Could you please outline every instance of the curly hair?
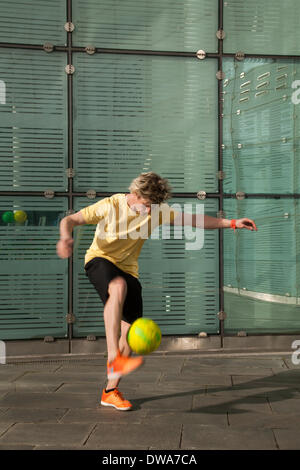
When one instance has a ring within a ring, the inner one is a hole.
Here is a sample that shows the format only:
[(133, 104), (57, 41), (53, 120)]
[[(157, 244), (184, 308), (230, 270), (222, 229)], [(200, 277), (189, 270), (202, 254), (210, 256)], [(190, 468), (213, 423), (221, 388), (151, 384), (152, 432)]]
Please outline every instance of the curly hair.
[(145, 173), (142, 173), (130, 183), (129, 189), (131, 193), (135, 193), (139, 196), (143, 198), (149, 199), (153, 204), (160, 204), (171, 197), (171, 191), (172, 189), (167, 179), (162, 177), (157, 174), (153, 172), (149, 172)]

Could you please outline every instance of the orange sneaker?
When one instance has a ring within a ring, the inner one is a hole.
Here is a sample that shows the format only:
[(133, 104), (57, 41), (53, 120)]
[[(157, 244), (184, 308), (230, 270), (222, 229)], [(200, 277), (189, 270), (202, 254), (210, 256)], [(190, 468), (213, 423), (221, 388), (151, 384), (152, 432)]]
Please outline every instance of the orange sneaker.
[(119, 351), (116, 357), (110, 364), (107, 360), (107, 375), (108, 379), (117, 379), (124, 375), (126, 375), (132, 372), (143, 364), (144, 360), (141, 356), (137, 357), (130, 357), (122, 356)]
[(101, 400), (101, 405), (107, 406), (111, 406), (117, 409), (117, 410), (126, 411), (130, 410), (132, 408), (132, 404), (122, 396), (121, 392), (116, 388), (113, 391), (106, 393), (105, 389), (103, 389)]

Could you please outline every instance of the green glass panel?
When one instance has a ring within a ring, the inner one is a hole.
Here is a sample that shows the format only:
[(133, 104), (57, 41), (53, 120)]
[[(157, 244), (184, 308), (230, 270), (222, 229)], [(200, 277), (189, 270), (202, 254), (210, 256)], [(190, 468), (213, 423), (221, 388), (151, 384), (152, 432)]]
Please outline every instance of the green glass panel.
[(73, 20), (76, 25), (73, 35), (74, 45), (80, 46), (89, 44), (103, 48), (132, 49), (163, 51), (184, 51), (195, 52), (201, 48), (208, 52), (217, 52), (217, 43), (216, 32), (218, 28), (218, 0), (191, 0), (187, 1), (179, 0), (150, 1), (144, 0), (116, 0), (112, 2), (108, 0), (95, 1), (91, 0), (73, 0)]
[[(48, 335), (55, 337), (62, 337), (67, 336), (66, 314), (68, 313), (68, 265), (67, 260), (61, 260), (56, 253), (56, 244), (59, 238), (59, 222), (66, 215), (67, 205), (67, 200), (62, 198), (48, 199), (37, 197), (1, 196), (0, 203), (0, 339), (30, 339), (41, 338)], [(15, 211), (24, 211), (26, 219), (22, 221), (17, 217), (21, 214)]]
[[(218, 287), (219, 271), (218, 262), (218, 230), (205, 230), (204, 235), (204, 246), (200, 249), (190, 249), (193, 243), (198, 244), (194, 228), (191, 234), (182, 227), (163, 226), (153, 232), (151, 237), (144, 244), (139, 259), (140, 282), (143, 288), (143, 294), (144, 316), (155, 320), (161, 328), (163, 334), (194, 334), (204, 331), (217, 334), (219, 321), (217, 316), (219, 304)], [(89, 281), (84, 272), (84, 256), (93, 239), (96, 225), (85, 225), (75, 228), (74, 239), (74, 311), (76, 319), (73, 329), (75, 338), (89, 334), (104, 336), (103, 305), (95, 289)], [(176, 198), (169, 200), (170, 205), (177, 204), (178, 209), (188, 213), (196, 213), (196, 200)], [(204, 213), (216, 217), (218, 202), (211, 199), (204, 203)], [(96, 202), (77, 197), (75, 206), (77, 210)]]
[(24, 44), (36, 44), (43, 45), (47, 42), (57, 45), (66, 45), (66, 32), (63, 27), (67, 17), (66, 12), (66, 2), (61, 0), (32, 0), (25, 2), (21, 0), (0, 0), (0, 42)]
[(224, 70), (226, 78), (223, 83), (224, 101), (223, 134), (223, 154), (224, 164), (223, 168), (226, 174), (223, 186), (225, 192), (235, 193), (241, 191), (248, 193), (262, 193), (291, 194), (300, 192), (300, 152), (299, 145), (300, 127), (299, 120), (300, 108), (297, 102), (299, 94), (294, 82), (300, 79), (300, 67), (296, 61), (256, 59), (247, 59), (241, 62), (230, 59), (224, 59)]
[(217, 169), (217, 60), (202, 61), (188, 58), (165, 57), (101, 55), (73, 54), (76, 70), (74, 81), (74, 164), (76, 171), (73, 188), (78, 191), (93, 190), (115, 192), (128, 191), (128, 182), (141, 172), (153, 171), (168, 177), (174, 192), (198, 192), (200, 188), (207, 192), (218, 192)]
[(243, 330), (250, 332), (284, 332), (300, 331), (300, 233), (299, 229), (300, 211), (299, 201), (295, 199), (247, 199), (240, 200), (224, 199), (224, 210), (228, 219), (246, 217), (253, 219), (259, 231), (253, 232), (245, 229), (241, 230), (224, 230), (224, 271), (225, 311), (227, 315), (225, 323), (225, 333)]
[(226, 37), (224, 41), (224, 53), (235, 53), (242, 50), (245, 53), (287, 55), (299, 55), (299, 43), (300, 37), (299, 26), (300, 4), (298, 0), (263, 0), (230, 0), (224, 2), (224, 29), (226, 33)]
[[(204, 230), (204, 246), (200, 249), (188, 249), (187, 240), (189, 235), (185, 236), (185, 227), (178, 228), (173, 226), (168, 234), (168, 228), (162, 226), (157, 233), (158, 239), (150, 238), (144, 246), (140, 256), (140, 277), (143, 289), (145, 315), (156, 321), (162, 329), (163, 334), (197, 334), (202, 331), (213, 334), (218, 332), (219, 324), (217, 315), (219, 308), (218, 281), (219, 277), (218, 248), (218, 230)], [(169, 201), (169, 205), (178, 204), (182, 212), (195, 213), (196, 205), (203, 205), (204, 214), (215, 217), (218, 210), (216, 200), (207, 200), (205, 204), (182, 198), (174, 198)], [(190, 247), (196, 247), (198, 239), (194, 239)], [(166, 233), (162, 234), (165, 228)]]
[(59, 191), (66, 191), (68, 186), (65, 170), (67, 166), (67, 81), (65, 69), (65, 55), (55, 52), (50, 55), (40, 51), (9, 49), (0, 49), (1, 80), (1, 95), (5, 102), (0, 104), (0, 157), (1, 161), (0, 174), (0, 189), (14, 191), (44, 191), (48, 189)]

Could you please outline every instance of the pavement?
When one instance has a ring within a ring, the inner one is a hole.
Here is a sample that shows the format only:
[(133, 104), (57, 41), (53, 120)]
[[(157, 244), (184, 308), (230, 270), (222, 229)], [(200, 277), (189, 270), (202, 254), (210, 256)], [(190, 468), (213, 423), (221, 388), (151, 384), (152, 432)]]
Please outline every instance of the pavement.
[(106, 362), (105, 354), (87, 358), (79, 357), (61, 358), (39, 361), (0, 364), (0, 450), (28, 449), (33, 450), (85, 449), (90, 450), (104, 449), (109, 450), (273, 450), (300, 449), (300, 365), (293, 365), (291, 353), (262, 353), (204, 354), (200, 351), (186, 351), (177, 353), (153, 353), (146, 357), (143, 367), (122, 379), (119, 390), (133, 403), (133, 409), (127, 413), (98, 405), (102, 388), (105, 384)]

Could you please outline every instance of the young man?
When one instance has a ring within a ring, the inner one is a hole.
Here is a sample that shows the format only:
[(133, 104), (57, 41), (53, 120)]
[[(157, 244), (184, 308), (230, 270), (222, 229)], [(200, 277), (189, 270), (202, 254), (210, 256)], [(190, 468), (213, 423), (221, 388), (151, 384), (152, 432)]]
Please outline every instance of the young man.
[(244, 218), (232, 221), (203, 215), (201, 225), (196, 216), (191, 215), (187, 217), (180, 212), (173, 210), (165, 201), (171, 197), (171, 189), (167, 180), (152, 172), (140, 174), (130, 185), (130, 194), (119, 193), (90, 205), (73, 215), (65, 217), (60, 224), (60, 239), (57, 244), (57, 253), (59, 257), (64, 258), (71, 256), (73, 243), (72, 232), (74, 226), (86, 224), (97, 224), (94, 239), (85, 256), (85, 268), (86, 274), (98, 293), (104, 305), (104, 320), (108, 355), (107, 366), (107, 372), (108, 380), (106, 388), (102, 392), (101, 404), (105, 406), (112, 406), (119, 410), (129, 410), (132, 406), (130, 402), (124, 399), (118, 388), (121, 377), (135, 370), (143, 364), (143, 357), (131, 357), (131, 351), (127, 341), (127, 333), (132, 323), (143, 314), (142, 288), (138, 278), (138, 257), (144, 243), (158, 225), (165, 223), (179, 225), (187, 225), (207, 229), (225, 228), (230, 227), (257, 230), (254, 221)]

